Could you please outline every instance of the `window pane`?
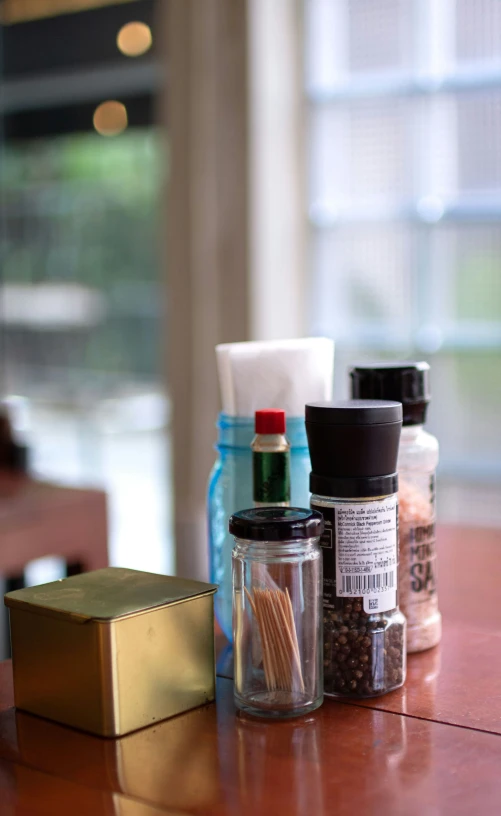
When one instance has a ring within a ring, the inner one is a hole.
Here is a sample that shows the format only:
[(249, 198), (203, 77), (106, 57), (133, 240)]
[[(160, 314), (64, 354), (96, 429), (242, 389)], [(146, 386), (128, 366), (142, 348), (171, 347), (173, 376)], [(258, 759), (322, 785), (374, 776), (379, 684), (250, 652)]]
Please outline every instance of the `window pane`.
[(408, 109), (407, 100), (397, 100), (378, 102), (367, 102), (354, 105), (350, 111), (349, 141), (350, 145), (350, 196), (362, 199), (373, 195), (392, 196), (401, 196), (410, 191), (409, 186), (410, 180), (404, 169), (409, 160), (409, 145), (406, 138)]
[(457, 95), (458, 182), (461, 191), (501, 190), (501, 91), (480, 90), (473, 93)]
[(312, 112), (311, 131), (310, 200), (311, 206), (320, 219), (338, 211), (369, 204), (383, 200), (408, 197), (412, 192), (413, 176), (407, 169), (410, 165), (412, 145), (409, 128), (410, 107), (412, 103), (406, 99), (373, 100), (341, 105), (322, 105)]
[(375, 226), (341, 227), (337, 230), (325, 231), (316, 237), (317, 249), (316, 260), (318, 279), (315, 299), (316, 319), (319, 329), (349, 341), (356, 338), (382, 342), (386, 339), (393, 344), (409, 337), (412, 319), (413, 233), (406, 226), (392, 226), (385, 227)]
[(456, 0), (456, 40), (457, 60), (462, 61), (474, 60), (487, 61), (494, 59), (501, 60), (501, 5), (499, 0)]
[[(435, 268), (435, 274), (448, 282), (442, 312), (443, 316), (448, 322), (467, 321), (475, 321), (484, 324), (501, 324), (501, 226), (493, 224), (483, 225), (462, 224), (461, 226), (448, 225), (437, 228), (432, 245), (433, 257), (440, 260), (440, 268)], [(482, 325), (476, 327), (477, 332), (482, 330)]]
[(501, 364), (501, 352), (497, 351), (488, 353), (482, 352), (440, 353), (432, 359), (433, 373), (432, 383), (433, 399), (430, 412), (430, 428), (440, 437), (442, 470), (449, 481), (460, 480), (474, 482), (479, 478), (488, 481), (501, 478), (501, 435), (498, 431), (501, 394), (501, 382), (499, 375)]
[(409, 51), (407, 37), (408, 28), (412, 11), (412, 4), (403, 0), (352, 0), (348, 0), (349, 40), (349, 67), (352, 72), (364, 72), (400, 69), (409, 64)]
[(340, 81), (374, 73), (379, 75), (411, 72), (413, 51), (412, 34), (415, 24), (414, 4), (409, 0), (321, 0), (304, 0), (305, 12), (305, 35), (307, 44), (305, 58), (307, 87), (316, 93), (324, 94), (337, 87)]

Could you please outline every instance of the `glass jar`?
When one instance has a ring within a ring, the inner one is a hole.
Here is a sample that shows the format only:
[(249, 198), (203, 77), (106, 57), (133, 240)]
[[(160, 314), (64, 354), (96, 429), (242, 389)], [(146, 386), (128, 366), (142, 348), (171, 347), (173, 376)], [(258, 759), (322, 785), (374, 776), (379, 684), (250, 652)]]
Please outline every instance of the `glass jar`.
[(407, 619), (407, 651), (411, 653), (425, 650), (438, 644), (441, 638), (442, 620), (438, 605), (436, 555), (435, 471), (438, 464), (439, 449), (437, 439), (423, 429), (422, 424), (409, 424), (402, 429), (398, 461), (399, 481), (400, 603)]
[[(324, 658), (324, 686), (326, 695), (360, 697), (372, 697), (382, 695), (403, 685), (406, 674), (406, 621), (397, 603), (397, 493), (387, 496), (351, 499), (311, 495), (311, 507), (324, 515), (325, 531), (321, 539), (324, 555), (324, 598), (323, 621)], [(367, 567), (354, 567), (357, 546)], [(370, 553), (371, 539), (379, 551), (375, 563)], [(371, 606), (385, 610), (371, 612)], [(363, 524), (369, 532), (360, 533)], [(357, 545), (353, 544), (354, 536), (358, 538)], [(339, 564), (342, 556), (347, 563)], [(371, 570), (364, 573), (354, 569)], [(343, 549), (349, 555), (343, 556)], [(343, 539), (347, 546), (343, 548)]]
[[(233, 417), (221, 413), (217, 425), (219, 433), (216, 448), (218, 455), (209, 479), (207, 503), (210, 571), (211, 581), (219, 586), (215, 599), (215, 615), (226, 637), (232, 641), (232, 584), (231, 555), (234, 543), (227, 526), (228, 518), (239, 509), (252, 506), (253, 500), (253, 473), (251, 444), (255, 434), (254, 418)], [(309, 484), (310, 460), (306, 437), (304, 418), (287, 417), (287, 436), (291, 446), (290, 455), (291, 505), (305, 507), (309, 504)]]
[(325, 529), (321, 541), (323, 556), (324, 685), (326, 694), (364, 698), (383, 694), (401, 686), (405, 679), (405, 619), (398, 607), (398, 476), (396, 470), (402, 421), (402, 404), (394, 401), (356, 399), (334, 403), (306, 404), (305, 419), (312, 466), (310, 486), (312, 492), (311, 507), (324, 515)]
[(233, 566), (234, 691), (236, 707), (256, 716), (283, 718), (302, 715), (319, 707), (323, 701), (322, 612), (321, 608), (322, 562), (319, 539), (324, 527), (321, 514), (298, 508), (269, 507), (239, 511), (231, 517), (229, 527), (236, 540), (232, 556)]
[(400, 401), (403, 407), (403, 422), (397, 466), (399, 475), (399, 602), (407, 620), (407, 652), (418, 652), (435, 646), (441, 639), (441, 617), (438, 604), (435, 531), (435, 473), (438, 463), (439, 448), (437, 439), (423, 429), (430, 397), (429, 366), (427, 362), (399, 361), (387, 361), (356, 366), (350, 371), (353, 395), (357, 397), (392, 399)]

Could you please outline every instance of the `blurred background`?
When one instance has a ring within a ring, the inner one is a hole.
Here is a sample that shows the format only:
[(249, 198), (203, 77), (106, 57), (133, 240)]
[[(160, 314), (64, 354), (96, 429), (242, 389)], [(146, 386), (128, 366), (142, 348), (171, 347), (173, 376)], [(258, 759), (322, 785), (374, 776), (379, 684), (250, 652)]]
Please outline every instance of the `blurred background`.
[[(3, 0), (0, 39), (0, 396), (9, 400), (17, 432), (27, 443), (32, 477), (79, 488), (102, 487), (108, 495), (108, 547), (110, 563), (162, 572), (205, 573), (204, 490), (211, 459), (218, 399), (213, 349), (215, 342), (315, 334), (328, 335), (336, 340), (335, 394), (347, 396), (346, 367), (355, 360), (412, 357), (431, 362), (433, 398), (428, 428), (440, 438), (439, 520), (470, 525), (501, 526), (501, 435), (498, 418), (501, 401), (501, 3), (497, 0), (45, 0)], [(60, 558), (28, 568), (23, 580), (35, 582), (65, 573)], [(0, 512), (0, 575), (3, 571)]]
[(440, 510), (442, 520), (499, 525), (501, 520), (499, 501), (501, 482), (501, 433), (496, 419), (501, 396), (501, 4), (494, 0), (310, 0), (306, 4), (306, 88), (310, 125), (308, 144), (309, 168), (308, 216), (311, 227), (311, 273), (319, 307), (311, 325), (314, 332), (333, 334), (337, 340), (336, 374), (340, 390), (345, 386), (345, 366), (353, 358), (415, 356), (431, 362), (433, 395), (429, 425), (441, 443)]
[(161, 322), (159, 258), (160, 195), (168, 170), (167, 140), (160, 135), (154, 107), (160, 80), (153, 37), (154, 1), (148, 0), (118, 4), (90, 2), (8, 2), (4, 2), (1, 52), (2, 110), (1, 315), (2, 323), (1, 390), (25, 398), (32, 472), (38, 476), (75, 485), (104, 485), (109, 495), (110, 557), (113, 563), (161, 571), (170, 569), (167, 417), (168, 405), (161, 373)]

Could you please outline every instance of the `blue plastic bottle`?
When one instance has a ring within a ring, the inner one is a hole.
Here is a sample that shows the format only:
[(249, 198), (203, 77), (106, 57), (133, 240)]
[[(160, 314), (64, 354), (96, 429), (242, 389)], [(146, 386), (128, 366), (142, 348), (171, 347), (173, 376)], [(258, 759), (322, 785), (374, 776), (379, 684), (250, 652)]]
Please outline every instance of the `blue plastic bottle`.
[[(216, 617), (226, 637), (232, 641), (232, 582), (231, 557), (234, 541), (228, 530), (228, 519), (235, 511), (253, 507), (252, 464), (251, 442), (254, 436), (254, 418), (242, 418), (220, 414), (217, 425), (219, 432), (216, 448), (218, 455), (209, 479), (208, 492), (208, 509), (210, 580), (219, 586), (215, 599)], [(291, 506), (309, 507), (310, 493), (309, 488), (310, 460), (304, 418), (287, 418), (286, 433), (291, 445)]]

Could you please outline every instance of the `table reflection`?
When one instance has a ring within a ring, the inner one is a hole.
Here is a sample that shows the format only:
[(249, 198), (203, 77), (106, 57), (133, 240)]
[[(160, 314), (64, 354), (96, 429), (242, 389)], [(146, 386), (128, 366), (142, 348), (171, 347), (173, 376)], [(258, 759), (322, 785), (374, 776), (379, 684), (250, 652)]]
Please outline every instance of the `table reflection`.
[(403, 713), (416, 714), (416, 699), (422, 704), (426, 704), (429, 716), (433, 716), (435, 711), (438, 685), (442, 662), (442, 653), (441, 646), (439, 645), (425, 652), (408, 655), (406, 683), (399, 692), (401, 700), (400, 709)]
[[(121, 793), (167, 807), (175, 812), (177, 808), (200, 810), (210, 808), (219, 797), (216, 715), (215, 705), (211, 704), (141, 730), (117, 740), (104, 739), (73, 730), (19, 711), (15, 715), (15, 745), (11, 728), (10, 754), (18, 753), (19, 760), (28, 765), (36, 765), (46, 771), (89, 786)], [(124, 808), (123, 801), (119, 797), (117, 806)]]
[(238, 780), (238, 785), (229, 787), (232, 811), (238, 812), (238, 808), (244, 803), (247, 810), (258, 814), (270, 810), (270, 798), (277, 797), (276, 812), (280, 813), (286, 799), (288, 816), (324, 813), (323, 793), (321, 784), (320, 721), (316, 713), (293, 720), (275, 721), (253, 718), (241, 713), (235, 714), (233, 736), (236, 742), (234, 756), (226, 749), (221, 750), (221, 756), (226, 758), (228, 765), (222, 772), (226, 778), (234, 774)]

